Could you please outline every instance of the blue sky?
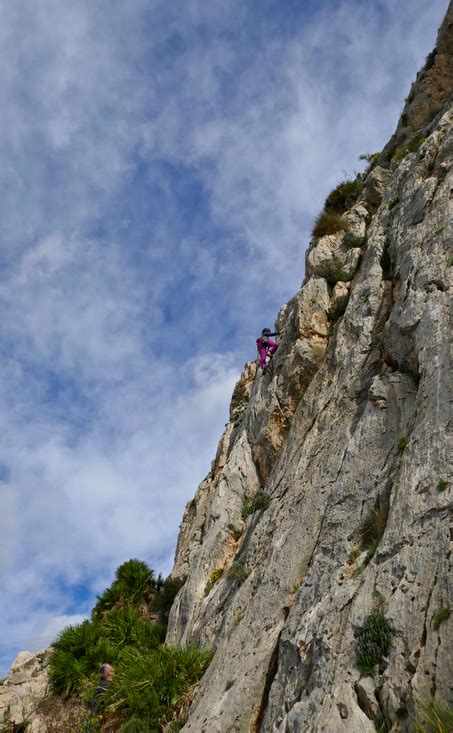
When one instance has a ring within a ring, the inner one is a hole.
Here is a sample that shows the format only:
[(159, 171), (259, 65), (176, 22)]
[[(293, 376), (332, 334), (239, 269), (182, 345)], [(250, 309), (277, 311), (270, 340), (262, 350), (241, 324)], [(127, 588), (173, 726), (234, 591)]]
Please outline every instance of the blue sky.
[(340, 179), (361, 169), (358, 155), (379, 150), (392, 134), (412, 80), (431, 49), (447, 6), (446, 0), (373, 1), (219, 0), (41, 0), (0, 0), (1, 109), (0, 326), (1, 367), (0, 416), (3, 439), (0, 447), (1, 535), (0, 667), (3, 672), (19, 650), (43, 648), (65, 624), (83, 619), (122, 561), (137, 556), (165, 575), (171, 570), (178, 528), (185, 505), (208, 470), (227, 415), (229, 396), (245, 360), (254, 359), (254, 338), (264, 325), (272, 325), (279, 308), (299, 288), (312, 223), (328, 192)]

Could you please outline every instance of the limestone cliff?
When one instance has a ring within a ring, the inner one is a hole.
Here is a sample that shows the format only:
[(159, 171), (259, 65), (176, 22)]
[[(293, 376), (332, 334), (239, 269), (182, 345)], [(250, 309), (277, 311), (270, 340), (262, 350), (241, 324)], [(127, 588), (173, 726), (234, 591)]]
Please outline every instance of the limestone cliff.
[[(170, 613), (168, 643), (196, 643), (217, 650), (200, 688), (183, 731), (201, 733), (240, 731), (331, 732), (411, 731), (417, 700), (451, 701), (451, 635), (449, 642), (449, 514), (452, 447), (449, 410), (452, 271), (451, 228), (451, 162), (453, 151), (451, 94), (453, 10), (451, 6), (440, 30), (436, 49), (414, 84), (395, 135), (363, 179), (360, 195), (344, 215), (343, 231), (311, 240), (306, 259), (306, 276), (300, 291), (280, 310), (276, 326), (285, 329), (278, 352), (264, 377), (256, 363), (247, 364), (232, 396), (230, 417), (210, 473), (184, 511), (173, 574), (187, 579)], [(358, 629), (376, 608), (390, 624), (391, 648), (370, 676), (360, 675), (356, 662)]]

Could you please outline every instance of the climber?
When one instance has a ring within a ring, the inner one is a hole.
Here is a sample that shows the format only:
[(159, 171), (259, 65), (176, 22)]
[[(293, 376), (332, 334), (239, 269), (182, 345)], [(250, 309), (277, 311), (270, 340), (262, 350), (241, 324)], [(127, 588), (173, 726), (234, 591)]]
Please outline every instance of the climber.
[(278, 349), (278, 344), (270, 339), (270, 337), (279, 335), (284, 332), (282, 331), (272, 333), (269, 328), (263, 328), (261, 337), (257, 338), (256, 341), (262, 372), (265, 373), (267, 365), (266, 358), (269, 353), (270, 359)]

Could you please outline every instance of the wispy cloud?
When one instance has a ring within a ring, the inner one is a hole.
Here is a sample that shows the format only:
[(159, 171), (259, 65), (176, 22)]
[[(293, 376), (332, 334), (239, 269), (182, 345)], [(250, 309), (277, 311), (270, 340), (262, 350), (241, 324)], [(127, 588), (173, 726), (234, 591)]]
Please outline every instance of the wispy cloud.
[(2, 209), (0, 408), (1, 567), (3, 576), (0, 621), (9, 645), (0, 652), (5, 666), (20, 648), (42, 646), (66, 621), (83, 618), (119, 563), (134, 555), (148, 560), (157, 572), (169, 572), (182, 508), (209, 467), (227, 412), (227, 402), (242, 363), (253, 356), (254, 331), (272, 321), (281, 302), (291, 297), (303, 276), (303, 258), (312, 222), (332, 184), (358, 166), (357, 155), (381, 148), (391, 134), (412, 78), (432, 47), (447, 2), (411, 0), (402, 6), (381, 0), (363, 6), (351, 0), (338, 3), (224, 2), (133, 0), (127, 3), (1, 0), (0, 56), (2, 67), (0, 138)]

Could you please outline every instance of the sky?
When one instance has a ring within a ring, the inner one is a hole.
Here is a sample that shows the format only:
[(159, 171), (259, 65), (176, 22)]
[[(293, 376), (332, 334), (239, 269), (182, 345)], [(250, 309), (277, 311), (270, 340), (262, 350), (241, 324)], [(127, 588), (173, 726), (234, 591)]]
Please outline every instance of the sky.
[(148, 562), (156, 573), (170, 573), (183, 508), (208, 470), (227, 417), (230, 394), (245, 362), (255, 358), (255, 339), (265, 325), (272, 328), (279, 308), (300, 288), (312, 224), (330, 190), (342, 179), (364, 169), (357, 156), (381, 150), (394, 130), (412, 81), (433, 46), (448, 0), (368, 0), (68, 0), (0, 0), (0, 183), (0, 354), (0, 577), (0, 674), (4, 674), (19, 650), (44, 649), (64, 626), (85, 618), (121, 563), (133, 556)]

